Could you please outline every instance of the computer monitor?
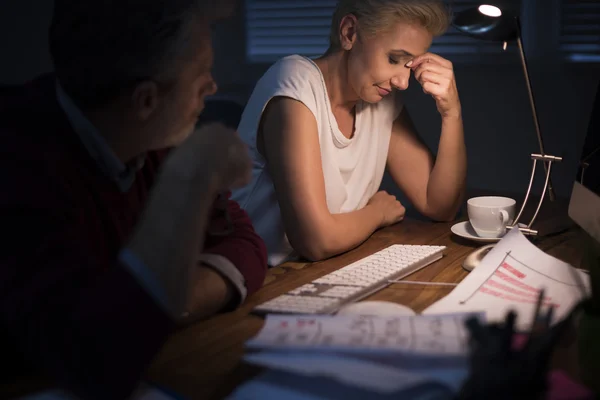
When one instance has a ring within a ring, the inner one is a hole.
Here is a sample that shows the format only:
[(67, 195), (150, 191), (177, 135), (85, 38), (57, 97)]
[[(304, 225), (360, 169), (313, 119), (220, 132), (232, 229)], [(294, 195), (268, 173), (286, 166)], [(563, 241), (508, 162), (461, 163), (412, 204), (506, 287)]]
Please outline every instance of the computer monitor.
[(591, 236), (596, 242), (600, 243), (600, 84), (599, 84), (589, 122), (587, 134), (584, 143), (580, 164), (571, 195), (568, 214), (570, 218)]

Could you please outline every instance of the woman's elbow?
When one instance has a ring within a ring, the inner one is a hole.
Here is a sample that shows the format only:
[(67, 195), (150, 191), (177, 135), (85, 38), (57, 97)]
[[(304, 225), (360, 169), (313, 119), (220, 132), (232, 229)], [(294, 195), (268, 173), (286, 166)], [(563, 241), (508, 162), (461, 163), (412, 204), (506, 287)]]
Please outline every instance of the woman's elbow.
[(435, 221), (440, 222), (450, 222), (456, 219), (458, 213), (460, 209), (460, 204), (458, 205), (454, 205), (451, 207), (430, 207), (426, 208), (423, 214), (427, 217)]
[(305, 237), (294, 240), (291, 240), (291, 244), (294, 250), (302, 257), (312, 262), (322, 261), (335, 255), (335, 252), (331, 248), (327, 240), (319, 238), (319, 235), (306, 235)]
[(308, 244), (303, 244), (298, 246), (293, 246), (295, 251), (302, 257), (306, 259), (311, 262), (323, 261), (331, 256), (326, 250), (323, 246), (319, 246), (318, 244), (314, 244), (306, 245)]
[(453, 212), (448, 214), (443, 214), (436, 218), (434, 218), (435, 221), (440, 222), (451, 222), (455, 220), (457, 212)]

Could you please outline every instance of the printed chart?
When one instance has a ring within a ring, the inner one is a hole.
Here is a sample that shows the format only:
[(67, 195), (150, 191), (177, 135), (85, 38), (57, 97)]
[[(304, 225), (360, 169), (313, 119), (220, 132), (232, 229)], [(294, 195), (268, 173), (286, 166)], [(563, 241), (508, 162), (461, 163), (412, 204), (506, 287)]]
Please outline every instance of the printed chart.
[(516, 326), (519, 331), (528, 331), (532, 325), (540, 290), (544, 289), (544, 297), (541, 303), (541, 312), (545, 314), (552, 308), (550, 324), (553, 324), (564, 318), (581, 299), (586, 296), (589, 290), (589, 276), (566, 263), (545, 253), (532, 243), (517, 229), (513, 229), (499, 241), (480, 263), (452, 292), (423, 311), (424, 315), (464, 312), (483, 312), (488, 322), (503, 322), (510, 311), (517, 314)]
[[(540, 289), (536, 287), (541, 277), (569, 287), (575, 288), (578, 286), (570, 281), (563, 281), (554, 278), (520, 261), (511, 255), (510, 250), (497, 266), (489, 277), (466, 298), (460, 302), (464, 305), (470, 301), (477, 301), (476, 296), (481, 295), (490, 296), (506, 300), (517, 303), (524, 303), (533, 304), (537, 303)], [(553, 301), (552, 297), (545, 295), (541, 303), (545, 306), (557, 308), (561, 306), (558, 302)]]

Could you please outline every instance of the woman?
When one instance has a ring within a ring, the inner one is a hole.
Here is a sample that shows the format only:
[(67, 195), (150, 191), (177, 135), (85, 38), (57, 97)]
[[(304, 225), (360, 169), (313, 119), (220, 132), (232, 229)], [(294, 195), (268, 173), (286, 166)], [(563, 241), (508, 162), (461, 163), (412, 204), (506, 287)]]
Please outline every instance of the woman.
[[(460, 104), (451, 62), (427, 51), (434, 36), (443, 34), (448, 26), (449, 16), (441, 1), (425, 0), (340, 0), (333, 17), (329, 50), (315, 61), (295, 54), (275, 63), (258, 82), (243, 114), (238, 131), (252, 151), (254, 164), (252, 182), (246, 187), (235, 192), (234, 197), (249, 214), (257, 231), (266, 242), (271, 265), (279, 263), (294, 249), (302, 256), (311, 260), (320, 260), (354, 248), (369, 237), (377, 229), (401, 221), (406, 210), (395, 197), (379, 189), (386, 166), (396, 183), (419, 212), (435, 220), (452, 220), (459, 208), (465, 183), (466, 157)], [(434, 98), (442, 120), (438, 154), (435, 159), (418, 137), (398, 92), (407, 88), (411, 71), (427, 94)]]

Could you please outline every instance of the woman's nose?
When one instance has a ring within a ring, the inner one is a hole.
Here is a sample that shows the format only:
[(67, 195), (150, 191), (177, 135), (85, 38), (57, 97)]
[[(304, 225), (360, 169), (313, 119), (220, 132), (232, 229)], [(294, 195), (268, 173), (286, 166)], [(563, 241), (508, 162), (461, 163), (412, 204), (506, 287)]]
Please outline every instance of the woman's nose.
[(405, 90), (408, 88), (409, 84), (410, 73), (410, 69), (406, 68), (406, 72), (401, 73), (395, 76), (391, 79), (391, 82), (392, 86), (393, 86), (399, 90)]

